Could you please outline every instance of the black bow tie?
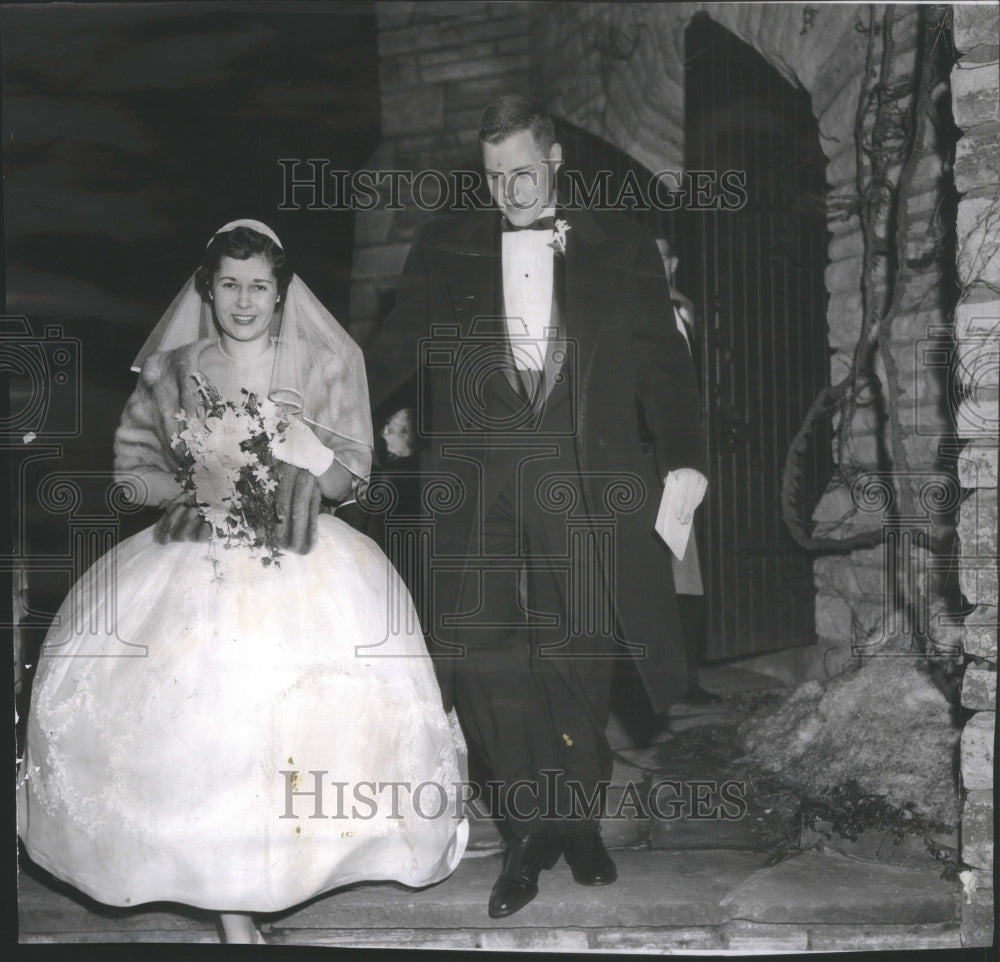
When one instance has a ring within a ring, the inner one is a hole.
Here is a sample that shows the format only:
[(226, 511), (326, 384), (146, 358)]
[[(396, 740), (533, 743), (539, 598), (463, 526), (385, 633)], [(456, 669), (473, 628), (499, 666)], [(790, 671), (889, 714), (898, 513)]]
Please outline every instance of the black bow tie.
[(547, 216), (540, 218), (529, 224), (522, 227), (512, 224), (506, 217), (502, 217), (501, 222), (501, 229), (505, 232), (514, 232), (522, 230), (550, 230), (554, 229), (555, 223), (555, 216)]

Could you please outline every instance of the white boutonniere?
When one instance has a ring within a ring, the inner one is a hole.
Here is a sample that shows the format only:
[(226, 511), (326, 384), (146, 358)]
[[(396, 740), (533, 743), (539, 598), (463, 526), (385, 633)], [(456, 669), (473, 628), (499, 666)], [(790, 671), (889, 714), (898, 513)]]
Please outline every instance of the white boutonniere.
[(553, 238), (549, 245), (557, 254), (565, 254), (566, 248), (566, 233), (571, 227), (566, 220), (560, 218), (555, 221), (553, 232)]

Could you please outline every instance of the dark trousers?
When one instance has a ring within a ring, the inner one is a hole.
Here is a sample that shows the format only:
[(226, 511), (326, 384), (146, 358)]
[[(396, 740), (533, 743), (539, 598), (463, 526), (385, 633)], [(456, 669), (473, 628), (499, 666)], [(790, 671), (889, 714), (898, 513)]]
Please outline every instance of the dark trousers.
[(611, 756), (606, 736), (613, 669), (611, 638), (569, 611), (570, 579), (583, 579), (596, 591), (601, 580), (590, 559), (574, 557), (568, 544), (565, 518), (534, 503), (535, 480), (555, 465), (541, 463), (537, 469), (512, 473), (512, 479), (490, 507), (485, 518), (477, 578), (471, 578), (459, 610), (476, 613), (459, 633), (465, 644), (465, 654), (457, 661), (455, 677), (456, 707), (468, 740), (479, 752), (499, 787), (499, 806), (510, 830), (520, 835), (549, 828), (564, 832), (578, 826), (601, 782), (611, 779)]
[(698, 669), (705, 641), (705, 595), (693, 595), (681, 594), (676, 597), (683, 628), (685, 657), (688, 677), (692, 686), (698, 683)]

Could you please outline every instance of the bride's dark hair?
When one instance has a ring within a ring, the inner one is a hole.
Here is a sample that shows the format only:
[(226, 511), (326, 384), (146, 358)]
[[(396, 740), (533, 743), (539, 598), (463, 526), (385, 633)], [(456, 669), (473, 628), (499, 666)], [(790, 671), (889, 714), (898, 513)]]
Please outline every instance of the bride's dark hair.
[(213, 278), (224, 256), (244, 260), (256, 255), (263, 255), (270, 264), (275, 276), (278, 296), (283, 297), (294, 273), (287, 262), (286, 253), (268, 237), (244, 226), (239, 226), (233, 229), (214, 236), (205, 250), (201, 264), (195, 274), (195, 287), (204, 300), (208, 300)]

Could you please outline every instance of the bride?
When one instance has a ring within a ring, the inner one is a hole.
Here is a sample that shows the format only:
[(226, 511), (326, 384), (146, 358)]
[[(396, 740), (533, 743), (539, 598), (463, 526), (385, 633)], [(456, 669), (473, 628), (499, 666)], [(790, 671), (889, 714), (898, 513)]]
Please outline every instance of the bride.
[[(456, 808), (461, 734), (444, 710), (418, 623), (401, 580), (374, 543), (329, 513), (319, 513), (320, 498), (342, 502), (367, 477), (371, 459), (371, 428), (363, 360), (357, 346), (288, 267), (282, 245), (267, 225), (243, 219), (223, 226), (210, 241), (201, 262), (135, 360), (139, 378), (115, 437), (115, 474), (148, 504), (165, 507), (159, 523), (120, 543), (75, 584), (45, 640), (34, 683), (18, 797), (19, 833), (32, 860), (107, 905), (127, 906), (166, 899), (220, 912), (226, 942), (258, 941), (251, 914), (279, 911), (349, 882), (384, 879), (422, 887), (449, 876), (464, 852), (469, 827)], [(267, 430), (247, 441), (247, 423)], [(114, 629), (98, 630), (111, 609)], [(437, 793), (413, 791), (432, 782)]]

